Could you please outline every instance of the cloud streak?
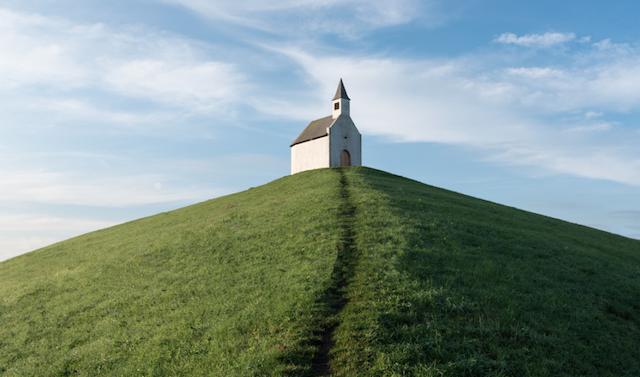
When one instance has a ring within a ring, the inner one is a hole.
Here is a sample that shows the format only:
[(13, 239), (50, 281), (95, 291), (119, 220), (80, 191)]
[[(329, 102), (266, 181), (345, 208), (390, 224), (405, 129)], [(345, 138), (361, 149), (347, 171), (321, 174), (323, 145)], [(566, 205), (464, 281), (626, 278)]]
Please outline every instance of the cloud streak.
[(40, 215), (8, 215), (4, 214), (0, 216), (0, 229), (13, 232), (38, 230), (43, 231), (64, 231), (87, 232), (112, 226), (118, 224), (115, 222), (90, 220), (82, 218), (64, 218), (52, 216)]
[[(109, 227), (117, 224), (119, 222), (94, 220), (85, 218), (66, 218), (48, 215), (42, 215), (34, 214), (30, 215), (20, 214), (0, 214), (0, 261), (2, 261), (29, 251), (37, 249), (79, 234), (85, 233)], [(28, 234), (39, 234), (39, 236), (28, 236)]]
[(347, 38), (355, 38), (374, 29), (409, 23), (421, 17), (426, 24), (439, 24), (443, 16), (434, 17), (436, 1), (399, 0), (395, 1), (375, 0), (276, 0), (267, 2), (258, 0), (220, 1), (192, 0), (161, 0), (165, 3), (180, 5), (212, 19), (224, 21), (241, 26), (280, 35), (300, 36), (300, 31), (340, 35)]
[(326, 96), (334, 90), (335, 72), (341, 72), (353, 101), (352, 114), (363, 133), (385, 136), (399, 142), (434, 142), (469, 146), (485, 153), (487, 160), (502, 164), (528, 166), (556, 174), (567, 174), (594, 179), (602, 179), (640, 186), (640, 154), (635, 146), (640, 142), (640, 133), (615, 127), (615, 122), (607, 122), (603, 113), (632, 111), (640, 106), (640, 58), (636, 55), (603, 60), (593, 57), (589, 63), (561, 68), (543, 67), (496, 67), (496, 61), (484, 60), (483, 66), (476, 63), (484, 59), (472, 56), (455, 59), (407, 60), (359, 56), (348, 57), (320, 56), (308, 53), (301, 49), (285, 49), (281, 51), (302, 66)]
[(504, 44), (510, 44), (529, 47), (548, 48), (554, 46), (563, 44), (575, 40), (577, 36), (573, 33), (551, 33), (550, 32), (543, 34), (530, 34), (518, 37), (516, 34), (510, 33), (503, 33), (492, 41)]
[(63, 96), (74, 96), (73, 90), (90, 90), (111, 95), (137, 98), (167, 104), (189, 110), (213, 113), (225, 110), (225, 105), (237, 99), (243, 88), (245, 77), (239, 72), (234, 63), (214, 60), (207, 45), (186, 39), (140, 27), (126, 27), (114, 29), (101, 24), (77, 25), (66, 20), (34, 14), (24, 14), (0, 8), (0, 48), (3, 52), (3, 57), (0, 61), (0, 93), (19, 88), (37, 87), (56, 92)]
[(174, 179), (161, 174), (122, 175), (122, 173), (105, 177), (96, 176), (92, 177), (88, 173), (80, 176), (76, 173), (66, 172), (52, 172), (32, 170), (21, 172), (12, 172), (3, 171), (0, 180), (0, 203), (21, 202), (60, 204), (69, 204), (86, 206), (123, 207), (159, 203), (203, 200), (225, 194), (224, 190), (199, 189), (191, 188), (187, 190), (175, 184), (173, 189), (156, 190), (156, 183), (170, 181)]
[(15, 237), (7, 238), (0, 236), (0, 262), (25, 253), (31, 251), (50, 245), (61, 240), (60, 238), (54, 237), (37, 237), (33, 236), (29, 237)]
[(105, 81), (118, 91), (127, 95), (145, 98), (150, 98), (167, 103), (205, 112), (221, 112), (226, 104), (238, 100), (237, 95), (241, 92), (240, 88), (243, 77), (236, 70), (232, 64), (216, 62), (208, 62), (193, 64), (179, 64), (171, 63), (160, 60), (136, 60), (115, 67), (105, 75)]

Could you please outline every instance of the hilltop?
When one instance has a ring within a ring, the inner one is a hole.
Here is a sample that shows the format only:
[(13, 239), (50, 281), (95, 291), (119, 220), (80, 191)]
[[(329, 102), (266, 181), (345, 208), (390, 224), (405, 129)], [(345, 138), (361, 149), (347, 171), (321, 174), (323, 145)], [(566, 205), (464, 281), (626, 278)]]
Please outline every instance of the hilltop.
[(365, 167), (316, 169), (289, 176), (250, 190), (80, 236), (0, 263), (0, 374), (9, 376), (128, 375), (161, 376), (217, 375), (226, 376), (287, 375), (323, 375), (329, 373), (328, 362), (335, 375), (434, 376), (523, 376), (585, 375), (640, 376), (640, 242), (612, 234), (480, 200)]

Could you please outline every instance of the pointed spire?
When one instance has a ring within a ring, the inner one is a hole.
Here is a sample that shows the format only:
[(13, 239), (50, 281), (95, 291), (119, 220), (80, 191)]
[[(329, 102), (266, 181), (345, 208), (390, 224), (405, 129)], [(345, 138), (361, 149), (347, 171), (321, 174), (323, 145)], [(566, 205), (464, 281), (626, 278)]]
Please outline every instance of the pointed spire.
[(339, 85), (337, 89), (336, 93), (333, 99), (334, 100), (336, 100), (342, 98), (349, 100), (351, 100), (350, 99), (347, 94), (345, 89), (344, 86), (342, 79), (340, 79)]

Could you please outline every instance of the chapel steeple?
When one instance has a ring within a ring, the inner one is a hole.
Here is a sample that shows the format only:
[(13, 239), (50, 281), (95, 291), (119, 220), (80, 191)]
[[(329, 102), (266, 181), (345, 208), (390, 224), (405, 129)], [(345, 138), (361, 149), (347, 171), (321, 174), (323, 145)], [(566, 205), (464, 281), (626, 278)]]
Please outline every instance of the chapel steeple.
[(335, 95), (332, 101), (333, 105), (333, 109), (332, 118), (335, 119), (341, 115), (345, 115), (350, 116), (350, 100), (346, 92), (342, 79), (341, 78)]

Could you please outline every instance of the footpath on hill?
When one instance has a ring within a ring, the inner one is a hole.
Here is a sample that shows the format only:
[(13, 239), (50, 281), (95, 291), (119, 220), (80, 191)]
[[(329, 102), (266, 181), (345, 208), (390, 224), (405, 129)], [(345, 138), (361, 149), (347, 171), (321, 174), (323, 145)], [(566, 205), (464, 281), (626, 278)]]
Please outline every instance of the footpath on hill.
[(341, 314), (348, 302), (347, 287), (353, 280), (358, 257), (354, 237), (355, 206), (352, 199), (348, 181), (344, 169), (339, 169), (340, 179), (340, 190), (338, 196), (341, 202), (338, 210), (340, 233), (336, 259), (331, 276), (331, 283), (324, 296), (331, 309), (331, 315), (332, 319), (327, 327), (322, 330), (321, 341), (318, 347), (318, 351), (314, 359), (312, 374), (318, 376), (329, 376), (336, 373), (332, 368), (332, 352), (334, 345), (334, 333), (339, 323)]

